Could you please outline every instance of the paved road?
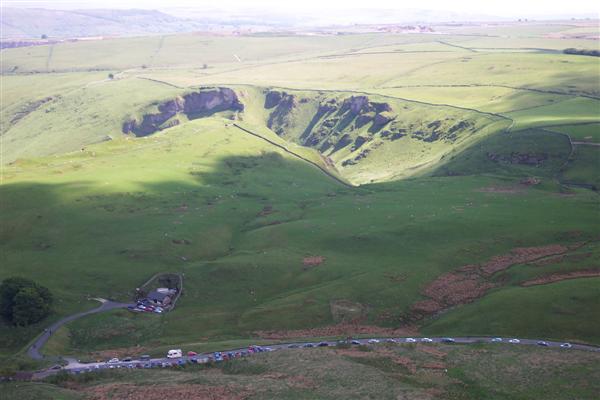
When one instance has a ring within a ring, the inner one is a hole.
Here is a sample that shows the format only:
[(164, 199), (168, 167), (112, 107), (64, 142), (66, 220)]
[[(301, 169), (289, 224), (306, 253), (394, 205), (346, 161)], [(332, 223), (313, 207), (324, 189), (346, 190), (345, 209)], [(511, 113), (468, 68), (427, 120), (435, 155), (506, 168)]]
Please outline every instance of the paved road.
[[(197, 363), (204, 363), (209, 362), (209, 357), (213, 356), (214, 352), (202, 353), (192, 357), (184, 356), (176, 359), (162, 358), (157, 358), (146, 360), (135, 359), (127, 362), (123, 361), (111, 363), (107, 362), (81, 363), (76, 360), (68, 360), (69, 364), (61, 370), (76, 374), (101, 370), (123, 368), (129, 369), (138, 368), (168, 367), (193, 361)], [(538, 339), (518, 339), (519, 343), (510, 343), (511, 338), (503, 338), (498, 344), (523, 345), (536, 345), (541, 347), (558, 348), (564, 351), (578, 350), (600, 352), (600, 346), (587, 345), (574, 343), (568, 348), (561, 347), (564, 342), (544, 341), (545, 345), (541, 345)], [(389, 338), (362, 338), (353, 340), (353, 345), (376, 345), (380, 343), (394, 343), (398, 344), (417, 343), (438, 343), (449, 342), (443, 337), (434, 337), (427, 339), (422, 337), (406, 338)], [(338, 341), (325, 341), (323, 342), (299, 342), (281, 343), (260, 347), (266, 351), (277, 351), (292, 348), (300, 348), (333, 346), (337, 345)], [(481, 343), (494, 343), (491, 337), (453, 337), (453, 341), (458, 344)], [(60, 370), (45, 370), (35, 374), (33, 379), (41, 379)], [(248, 348), (238, 348), (236, 349), (221, 350), (221, 353), (248, 353)]]
[(119, 308), (125, 308), (131, 305), (135, 306), (135, 304), (122, 303), (114, 302), (98, 298), (97, 300), (102, 303), (99, 307), (90, 310), (75, 314), (69, 316), (57, 321), (44, 331), (41, 335), (37, 337), (34, 343), (28, 348), (27, 352), (28, 356), (39, 361), (45, 357), (39, 352), (51, 336), (53, 334), (63, 325), (67, 323), (87, 315)]

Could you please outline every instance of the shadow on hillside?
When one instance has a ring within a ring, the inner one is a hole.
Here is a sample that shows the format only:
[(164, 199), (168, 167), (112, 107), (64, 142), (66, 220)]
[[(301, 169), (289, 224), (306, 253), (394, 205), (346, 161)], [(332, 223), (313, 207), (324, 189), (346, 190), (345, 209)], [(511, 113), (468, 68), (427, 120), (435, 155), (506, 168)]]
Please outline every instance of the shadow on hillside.
[[(268, 225), (295, 218), (312, 202), (350, 190), (310, 164), (274, 153), (264, 152), (256, 156), (232, 156), (223, 158), (211, 169), (201, 159), (191, 162), (186, 176), (180, 181), (137, 181), (140, 171), (132, 171), (133, 180), (128, 180), (126, 170), (114, 183), (99, 176), (95, 181), (74, 181), (57, 184), (34, 182), (8, 182), (0, 187), (0, 262), (3, 266), (0, 272), (0, 279), (12, 276), (29, 277), (50, 288), (57, 298), (55, 311), (61, 315), (78, 311), (78, 302), (90, 295), (127, 301), (136, 286), (156, 272), (182, 272), (192, 264), (228, 255), (235, 245), (236, 235), (247, 225)], [(13, 330), (5, 326), (0, 331), (5, 339), (0, 344), (0, 353), (17, 351), (37, 334), (37, 330)], [(68, 176), (72, 164), (39, 173)], [(82, 162), (80, 168), (94, 168)]]

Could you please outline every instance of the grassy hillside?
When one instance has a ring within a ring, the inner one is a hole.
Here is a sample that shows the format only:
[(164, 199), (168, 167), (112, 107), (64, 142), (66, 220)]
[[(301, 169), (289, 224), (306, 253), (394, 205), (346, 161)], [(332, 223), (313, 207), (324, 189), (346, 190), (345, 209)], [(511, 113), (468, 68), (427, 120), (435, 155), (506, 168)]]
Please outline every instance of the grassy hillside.
[[(32, 277), (56, 292), (58, 316), (89, 305), (82, 301), (90, 295), (127, 300), (135, 287), (156, 271), (184, 272), (186, 290), (175, 311), (163, 316), (116, 313), (86, 318), (69, 326), (68, 347), (81, 352), (137, 345), (150, 346), (262, 336), (258, 331), (306, 329), (352, 320), (367, 325), (398, 327), (410, 320), (412, 303), (421, 299), (421, 288), (441, 273), (509, 251), (512, 247), (568, 244), (597, 237), (597, 223), (588, 217), (598, 205), (597, 196), (583, 189), (562, 197), (550, 180), (538, 188), (519, 185), (519, 178), (465, 177), (435, 178), (377, 184), (354, 189), (346, 188), (315, 167), (216, 118), (196, 120), (143, 139), (113, 140), (67, 156), (19, 162), (5, 169), (1, 212), (3, 277), (17, 274)], [(36, 330), (22, 332), (3, 327), (3, 333), (14, 339), (3, 350), (7, 355), (26, 342)], [(360, 314), (338, 315), (336, 305), (348, 301), (359, 306)], [(545, 320), (547, 330), (557, 329), (560, 337), (561, 317)], [(303, 258), (321, 255), (323, 264), (312, 267), (303, 264)], [(597, 341), (595, 323), (578, 338)], [(520, 326), (517, 333), (528, 335), (530, 331)], [(152, 335), (132, 335), (132, 332), (156, 332)], [(570, 231), (580, 232), (575, 238), (564, 234)], [(552, 225), (547, 223), (548, 215), (555, 215)], [(597, 302), (585, 303), (592, 311)], [(191, 245), (177, 244), (185, 238)]]
[[(51, 321), (94, 304), (86, 299), (97, 296), (127, 301), (136, 287), (157, 272), (185, 273), (184, 294), (173, 312), (163, 315), (142, 315), (119, 311), (85, 318), (65, 326), (46, 351), (91, 356), (116, 348), (162, 349), (168, 346), (263, 340), (279, 337), (344, 335), (354, 330), (376, 334), (419, 331), (492, 332), (502, 320), (502, 332), (600, 342), (598, 322), (592, 317), (572, 328), (577, 315), (600, 311), (592, 288), (597, 279), (565, 275), (545, 286), (523, 284), (548, 275), (598, 271), (598, 253), (594, 246), (598, 239), (598, 154), (597, 139), (598, 58), (558, 54), (555, 41), (534, 51), (529, 40), (514, 39), (513, 47), (492, 48), (479, 36), (383, 35), (209, 37), (192, 35), (111, 40), (3, 50), (2, 181), (0, 188), (0, 279), (21, 274), (49, 287), (58, 298), (51, 319), (26, 329), (0, 325), (0, 354), (12, 357)], [(180, 110), (159, 127), (178, 119), (179, 125), (140, 137), (122, 132), (123, 122), (156, 114), (171, 100), (215, 86), (233, 87), (245, 111), (227, 110), (195, 119)], [(527, 324), (513, 312), (526, 304), (537, 324)], [(457, 294), (455, 298), (435, 298), (432, 288)], [(280, 91), (281, 99), (269, 106), (269, 92)], [(563, 308), (547, 307), (537, 299), (564, 304)], [(553, 257), (566, 258), (540, 265), (534, 264)], [(451, 286), (454, 279), (467, 281), (462, 287)], [(575, 300), (568, 296), (570, 290), (583, 293)]]

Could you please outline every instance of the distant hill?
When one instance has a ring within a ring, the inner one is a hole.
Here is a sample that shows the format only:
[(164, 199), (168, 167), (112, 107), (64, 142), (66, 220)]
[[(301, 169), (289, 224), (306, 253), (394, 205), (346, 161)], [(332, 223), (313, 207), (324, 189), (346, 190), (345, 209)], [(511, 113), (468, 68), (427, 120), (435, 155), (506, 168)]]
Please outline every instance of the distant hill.
[(172, 16), (156, 10), (142, 10), (138, 9), (128, 10), (55, 10), (36, 8), (14, 8), (8, 7), (3, 9), (3, 15), (0, 22), (2, 31), (2, 39), (12, 39), (39, 38), (43, 35), (53, 38), (88, 37), (97, 36), (126, 36), (159, 33), (170, 33), (191, 31), (200, 29), (204, 26), (201, 22)]

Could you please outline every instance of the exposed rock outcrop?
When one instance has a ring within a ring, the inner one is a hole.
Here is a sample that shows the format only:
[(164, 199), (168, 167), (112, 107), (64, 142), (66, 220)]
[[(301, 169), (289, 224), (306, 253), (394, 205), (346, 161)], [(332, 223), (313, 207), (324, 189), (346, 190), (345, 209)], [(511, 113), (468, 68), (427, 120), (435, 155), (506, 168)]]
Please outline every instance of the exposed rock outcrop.
[(387, 111), (385, 111), (375, 115), (374, 120), (374, 125), (379, 126), (383, 126), (395, 119), (395, 115), (394, 115)]
[(125, 121), (122, 126), (123, 133), (133, 133), (137, 136), (146, 136), (156, 132), (180, 124), (179, 119), (174, 118), (177, 114), (182, 113), (191, 119), (209, 115), (218, 112), (227, 110), (236, 111), (243, 111), (244, 107), (233, 90), (228, 88), (217, 88), (213, 89), (202, 89), (198, 92), (194, 92), (183, 95), (159, 104), (157, 113), (145, 114), (140, 122), (135, 119)]
[(266, 94), (264, 107), (268, 109), (270, 109), (278, 105), (280, 102), (283, 96), (282, 92), (276, 91), (270, 91)]
[(268, 120), (267, 125), (269, 128), (274, 130), (278, 135), (282, 135), (286, 129), (290, 124), (290, 118), (298, 106), (299, 102), (296, 96), (288, 94), (285, 92), (271, 91), (267, 93), (265, 100), (265, 108), (269, 109), (269, 108), (273, 109)]
[(476, 122), (470, 119), (464, 120), (457, 119), (454, 114), (438, 120), (428, 120), (426, 115), (419, 115), (413, 111), (416, 107), (407, 102), (403, 105), (399, 105), (400, 101), (389, 102), (373, 101), (371, 96), (363, 95), (355, 95), (344, 97), (339, 94), (331, 94), (325, 91), (317, 93), (308, 99), (299, 92), (278, 90), (267, 90), (265, 94), (264, 106), (268, 113), (267, 126), (281, 137), (318, 150), (324, 155), (333, 158), (343, 166), (355, 165), (372, 153), (381, 145), (401, 139), (406, 140), (414, 139), (426, 142), (444, 141), (453, 142), (461, 135), (476, 131)]

